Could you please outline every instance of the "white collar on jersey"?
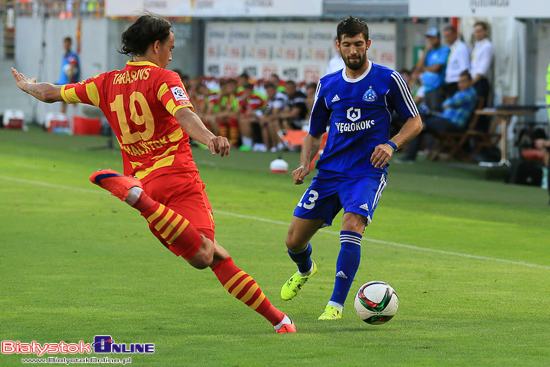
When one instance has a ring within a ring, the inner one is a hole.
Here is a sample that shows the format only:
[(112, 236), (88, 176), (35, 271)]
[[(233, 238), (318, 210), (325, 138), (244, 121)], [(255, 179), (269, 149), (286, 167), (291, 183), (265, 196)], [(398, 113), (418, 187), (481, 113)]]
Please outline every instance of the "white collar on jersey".
[(372, 61), (367, 59), (369, 63), (369, 65), (365, 72), (359, 77), (355, 79), (350, 79), (352, 78), (347, 77), (346, 72), (346, 66), (342, 71), (342, 76), (345, 81), (351, 83), (356, 83), (362, 80), (367, 76), (370, 71), (372, 67)]

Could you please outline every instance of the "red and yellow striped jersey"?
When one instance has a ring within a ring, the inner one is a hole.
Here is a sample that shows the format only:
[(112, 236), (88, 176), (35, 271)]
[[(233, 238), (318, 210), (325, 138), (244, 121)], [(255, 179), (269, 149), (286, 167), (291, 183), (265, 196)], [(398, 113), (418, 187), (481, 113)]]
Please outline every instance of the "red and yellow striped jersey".
[(174, 170), (181, 172), (197, 171), (189, 144), (189, 137), (180, 126), (174, 116), (175, 112), (181, 108), (194, 108), (177, 73), (161, 68), (151, 62), (135, 62), (129, 61), (124, 69), (106, 72), (79, 83), (64, 85), (61, 92), (63, 99), (68, 103), (83, 103), (97, 106), (102, 110), (114, 132), (121, 147), (125, 174), (132, 175), (145, 181)]

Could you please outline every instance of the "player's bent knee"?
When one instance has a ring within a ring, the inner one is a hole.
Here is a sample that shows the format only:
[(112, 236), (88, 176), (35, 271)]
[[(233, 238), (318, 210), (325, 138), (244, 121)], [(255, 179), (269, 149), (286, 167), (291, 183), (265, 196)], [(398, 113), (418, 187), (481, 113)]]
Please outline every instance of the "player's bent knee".
[(203, 242), (201, 246), (195, 255), (190, 259), (188, 261), (190, 265), (198, 269), (204, 269), (210, 266), (214, 259), (214, 243), (209, 239), (203, 236)]
[(289, 232), (286, 238), (285, 242), (288, 249), (292, 252), (298, 252), (306, 247), (308, 241), (304, 240), (301, 240), (298, 235), (295, 235), (295, 232)]

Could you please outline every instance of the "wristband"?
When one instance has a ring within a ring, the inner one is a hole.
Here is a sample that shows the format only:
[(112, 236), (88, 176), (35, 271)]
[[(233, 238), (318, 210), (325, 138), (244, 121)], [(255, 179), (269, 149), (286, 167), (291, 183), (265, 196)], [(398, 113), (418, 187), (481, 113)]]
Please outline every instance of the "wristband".
[(390, 140), (390, 142), (389, 140), (386, 144), (390, 146), (394, 152), (397, 151), (398, 148), (397, 147), (395, 143)]

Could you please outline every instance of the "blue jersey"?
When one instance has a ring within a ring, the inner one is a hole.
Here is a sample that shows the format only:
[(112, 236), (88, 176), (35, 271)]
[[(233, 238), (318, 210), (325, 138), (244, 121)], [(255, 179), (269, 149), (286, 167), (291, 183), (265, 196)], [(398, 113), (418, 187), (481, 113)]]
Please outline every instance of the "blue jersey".
[(422, 75), (422, 82), (425, 88), (425, 92), (429, 92), (435, 90), (441, 86), (445, 84), (446, 66), (447, 62), (450, 53), (450, 49), (446, 46), (440, 46), (439, 48), (430, 50), (426, 55), (425, 61), (425, 65), (429, 67), (440, 63), (443, 67), (437, 72), (429, 71), (424, 71)]
[(324, 133), (328, 125), (330, 126), (326, 145), (317, 165), (320, 178), (338, 176), (364, 176), (374, 171), (385, 172), (387, 167), (375, 169), (369, 160), (376, 146), (386, 143), (389, 139), (392, 111), (396, 111), (403, 121), (418, 115), (418, 111), (405, 81), (398, 72), (369, 61), (369, 68), (357, 79), (349, 79), (345, 73), (346, 69), (324, 76), (319, 82), (310, 120), (310, 135), (318, 136)]
[[(73, 83), (80, 82), (80, 74), (79, 59), (78, 54), (72, 51), (69, 51), (63, 55), (61, 67), (60, 77), (56, 84), (59, 85), (71, 84)], [(70, 65), (74, 65), (74, 73), (70, 79), (67, 75), (66, 70)]]

